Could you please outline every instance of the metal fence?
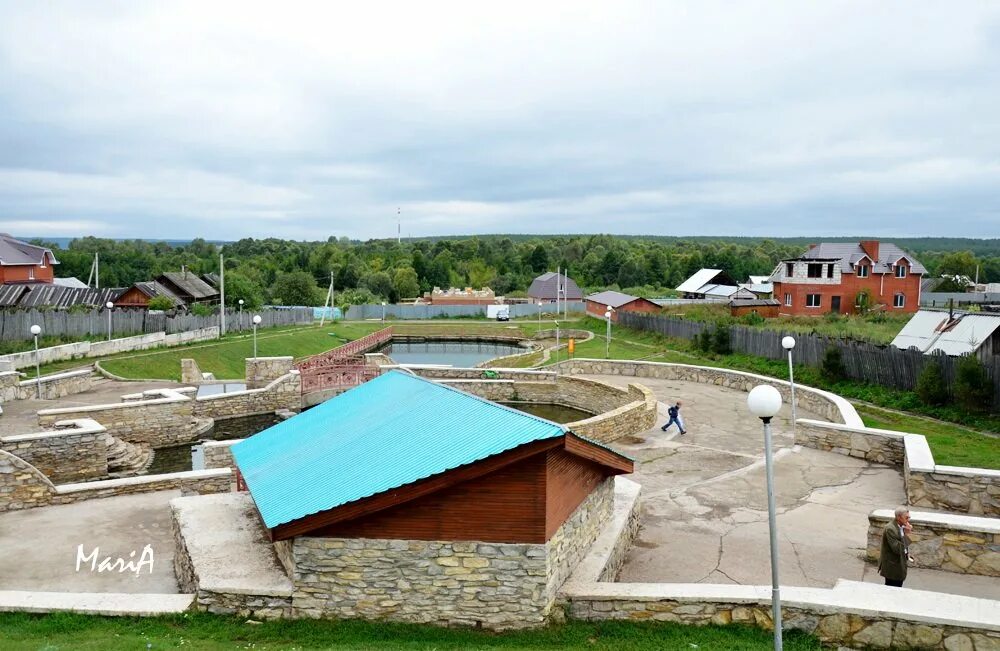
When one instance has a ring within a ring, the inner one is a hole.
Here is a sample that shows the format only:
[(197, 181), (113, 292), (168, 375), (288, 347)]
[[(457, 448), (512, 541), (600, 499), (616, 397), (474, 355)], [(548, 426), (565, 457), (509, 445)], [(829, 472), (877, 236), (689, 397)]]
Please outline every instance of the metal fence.
[[(382, 319), (384, 306), (386, 318), (419, 320), (424, 319), (467, 317), (485, 317), (487, 313), (487, 305), (422, 305), (390, 304), (383, 306), (379, 304), (352, 305), (348, 310), (346, 318), (352, 320)], [(513, 304), (508, 306), (511, 318), (555, 314), (556, 308), (555, 303), (538, 305), (532, 304)], [(568, 311), (574, 314), (584, 313), (585, 309), (583, 302), (569, 302)]]
[[(884, 346), (858, 341), (792, 333), (796, 340), (794, 359), (796, 363), (817, 367), (821, 366), (827, 350), (831, 346), (839, 348), (846, 375), (852, 379), (902, 390), (913, 390), (925, 365), (935, 361), (940, 364), (944, 378), (950, 390), (953, 386), (958, 358), (942, 354), (926, 355), (915, 349), (903, 350), (888, 345)], [(736, 352), (778, 360), (787, 360), (787, 354), (781, 345), (781, 338), (789, 333), (737, 325), (729, 326), (731, 349)], [(623, 311), (619, 316), (619, 323), (627, 327), (656, 332), (665, 336), (692, 340), (704, 330), (715, 330), (715, 324)], [(992, 356), (982, 360), (994, 387), (993, 408), (1000, 407), (1000, 356)]]
[[(31, 339), (30, 329), (32, 325), (40, 325), (43, 336), (61, 336), (75, 338), (107, 336), (109, 324), (108, 309), (95, 309), (89, 312), (73, 312), (58, 310), (36, 310), (0, 312), (0, 340), (11, 341)], [(156, 332), (171, 334), (219, 325), (220, 315), (200, 316), (189, 314), (169, 316), (162, 312), (148, 312), (144, 310), (116, 310), (111, 310), (111, 328), (113, 337)], [(257, 312), (233, 310), (227, 310), (226, 332), (252, 330), (252, 316), (257, 313), (263, 318), (259, 327), (308, 324), (313, 322), (312, 308), (266, 309)]]

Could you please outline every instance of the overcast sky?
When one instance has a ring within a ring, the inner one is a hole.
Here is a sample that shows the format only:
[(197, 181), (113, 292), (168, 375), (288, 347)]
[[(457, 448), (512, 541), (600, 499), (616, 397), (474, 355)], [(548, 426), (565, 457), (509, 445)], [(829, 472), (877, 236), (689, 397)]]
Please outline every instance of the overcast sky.
[(397, 207), (402, 211), (402, 236), (503, 232), (707, 235), (828, 235), (1000, 237), (1000, 3), (678, 2), (338, 2), (30, 2), (0, 0), (0, 229), (24, 236), (81, 236), (230, 239), (273, 236), (300, 239), (395, 237)]

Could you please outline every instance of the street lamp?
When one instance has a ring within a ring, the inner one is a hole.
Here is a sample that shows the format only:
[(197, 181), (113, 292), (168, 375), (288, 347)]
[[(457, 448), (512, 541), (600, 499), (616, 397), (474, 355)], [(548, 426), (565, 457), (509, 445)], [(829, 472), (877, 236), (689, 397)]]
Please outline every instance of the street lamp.
[(384, 328), (386, 302), (384, 301), (381, 303), (382, 307), (382, 315), (381, 322), (382, 320), (382, 325)]
[(257, 358), (257, 326), (261, 323), (262, 319), (259, 314), (253, 316), (252, 320), (253, 324), (253, 330), (254, 352), (254, 360), (258, 359)]
[(787, 351), (788, 359), (789, 376), (791, 413), (792, 423), (792, 442), (795, 443), (796, 439), (796, 405), (792, 355), (792, 351), (795, 345), (795, 339), (791, 336), (785, 336), (781, 343), (783, 348)]
[(609, 357), (611, 334), (611, 318), (613, 310), (612, 306), (608, 305), (604, 316), (605, 316), (607, 326), (606, 339), (606, 359), (610, 358)]
[(238, 299), (238, 317), (239, 329), (242, 330), (242, 311), (244, 303), (244, 299)]
[(554, 321), (556, 333), (556, 340), (555, 353), (556, 357), (555, 361), (556, 367), (556, 373), (558, 373), (559, 354), (560, 336), (559, 324), (557, 320)]
[(111, 341), (112, 335), (112, 310), (114, 306), (114, 302), (109, 301), (105, 304), (108, 311), (108, 341)]
[(782, 402), (780, 392), (771, 385), (759, 385), (751, 390), (747, 399), (748, 408), (753, 415), (761, 419), (764, 428), (766, 474), (770, 544), (771, 579), (772, 587), (772, 614), (774, 629), (774, 651), (782, 651), (782, 632), (780, 602), (780, 588), (778, 574), (778, 559), (777, 536), (773, 479), (773, 460), (770, 424), (772, 418), (779, 412)]
[(42, 330), (38, 324), (30, 326), (30, 332), (33, 336), (34, 340), (35, 360), (36, 370), (36, 393), (39, 400), (41, 399), (40, 368), (38, 346), (38, 337)]

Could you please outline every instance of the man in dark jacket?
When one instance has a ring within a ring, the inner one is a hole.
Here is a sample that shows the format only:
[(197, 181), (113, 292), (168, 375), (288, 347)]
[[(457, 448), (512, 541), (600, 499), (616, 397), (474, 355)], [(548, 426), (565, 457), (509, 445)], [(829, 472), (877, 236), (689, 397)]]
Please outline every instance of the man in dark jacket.
[(912, 560), (909, 554), (909, 548), (911, 541), (908, 535), (912, 530), (912, 526), (909, 521), (910, 517), (909, 510), (904, 507), (898, 507), (894, 513), (894, 520), (886, 525), (882, 534), (879, 567), (879, 574), (885, 578), (885, 585), (890, 586), (901, 587), (907, 575), (908, 562)]
[(666, 431), (672, 424), (676, 423), (681, 435), (685, 434), (686, 432), (680, 412), (682, 403), (679, 399), (675, 404), (668, 409), (669, 421), (661, 427), (661, 431)]

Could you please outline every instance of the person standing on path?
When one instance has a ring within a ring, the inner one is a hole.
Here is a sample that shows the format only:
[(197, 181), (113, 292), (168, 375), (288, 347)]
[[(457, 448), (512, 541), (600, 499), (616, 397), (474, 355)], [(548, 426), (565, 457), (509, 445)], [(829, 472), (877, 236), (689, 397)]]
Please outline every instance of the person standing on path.
[(680, 431), (680, 435), (684, 435), (686, 432), (680, 412), (682, 403), (679, 399), (675, 404), (668, 409), (669, 421), (661, 427), (661, 431), (666, 431), (672, 424), (676, 423)]
[(909, 548), (911, 541), (908, 535), (912, 530), (909, 510), (905, 507), (898, 507), (894, 513), (894, 520), (886, 525), (882, 534), (880, 556), (878, 570), (880, 575), (884, 577), (886, 586), (901, 587), (907, 575), (908, 563), (913, 561), (909, 554)]

